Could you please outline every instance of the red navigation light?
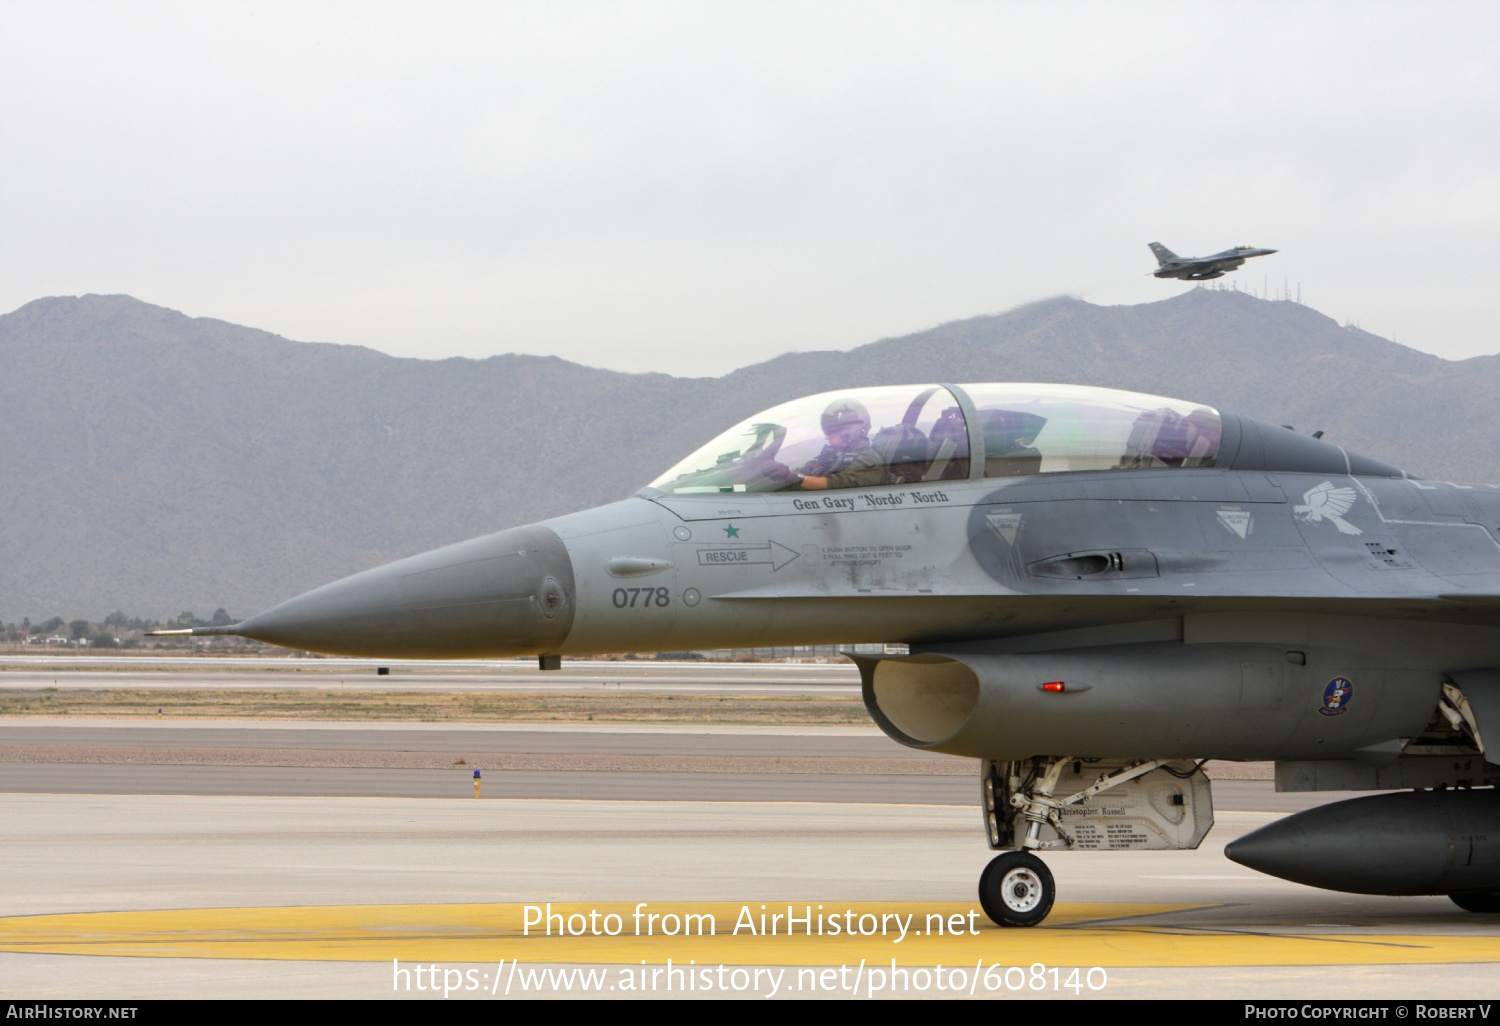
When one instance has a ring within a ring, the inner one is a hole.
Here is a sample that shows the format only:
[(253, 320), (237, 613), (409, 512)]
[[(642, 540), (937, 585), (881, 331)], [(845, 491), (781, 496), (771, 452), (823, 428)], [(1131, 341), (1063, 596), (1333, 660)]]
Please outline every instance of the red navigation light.
[(1055, 681), (1041, 684), (1041, 690), (1049, 692), (1064, 692), (1066, 688), (1065, 682)]

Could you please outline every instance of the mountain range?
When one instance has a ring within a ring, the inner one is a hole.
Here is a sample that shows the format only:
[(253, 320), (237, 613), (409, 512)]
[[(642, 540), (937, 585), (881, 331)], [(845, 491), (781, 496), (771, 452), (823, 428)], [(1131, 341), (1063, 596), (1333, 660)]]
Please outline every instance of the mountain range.
[(0, 317), (0, 620), (107, 613), (159, 616), (224, 607), (242, 617), (313, 586), (402, 555), (626, 496), (717, 432), (767, 406), (805, 394), (851, 386), (928, 381), (1044, 381), (1095, 384), (1176, 396), (1310, 431), (1424, 477), (1479, 482), (1500, 480), (1500, 355), (1448, 361), (1339, 324), (1308, 306), (1198, 288), (1149, 305), (1105, 307), (1061, 297), (843, 351), (792, 352), (712, 379), (612, 372), (542, 356), (507, 354), (480, 360), (397, 358), (360, 346), (303, 342), (118, 296), (45, 297)]

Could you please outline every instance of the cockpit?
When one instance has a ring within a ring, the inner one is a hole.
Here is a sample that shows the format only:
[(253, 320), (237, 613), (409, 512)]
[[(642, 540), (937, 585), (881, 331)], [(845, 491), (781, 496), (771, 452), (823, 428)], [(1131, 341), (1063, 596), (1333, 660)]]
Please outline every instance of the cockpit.
[(1204, 468), (1216, 465), (1223, 431), (1220, 414), (1209, 407), (1141, 393), (1086, 386), (1008, 383), (955, 386), (921, 385), (855, 388), (806, 397), (771, 408), (731, 428), (663, 474), (650, 486), (666, 494), (811, 490), (936, 482), (971, 478), (971, 461), (981, 460), (985, 478), (1086, 470)]

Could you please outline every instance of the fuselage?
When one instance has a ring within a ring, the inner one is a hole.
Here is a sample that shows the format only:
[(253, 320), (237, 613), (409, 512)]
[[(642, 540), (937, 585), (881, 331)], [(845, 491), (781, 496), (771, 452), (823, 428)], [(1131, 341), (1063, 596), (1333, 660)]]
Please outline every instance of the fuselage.
[[(1500, 592), (1500, 488), (1419, 481), (1321, 440), (1230, 413), (1219, 419), (1212, 464), (1072, 470), (1022, 473), (984, 454), (983, 410), (965, 401), (971, 429), (963, 475), (826, 490), (652, 487), (617, 503), (466, 541), (355, 575), (286, 602), (237, 626), (233, 632), (290, 647), (357, 656), (470, 658), (880, 642), (908, 644), (918, 664), (866, 667), (867, 699), (878, 722), (905, 743), (982, 757), (1064, 750), (1116, 756), (1135, 746), (1170, 757), (1312, 758), (1415, 735), (1430, 717), (1446, 673), (1500, 663), (1500, 631), (1483, 605)], [(880, 672), (926, 702), (953, 707), (949, 719), (902, 729), (899, 695), (879, 710)], [(1321, 704), (1329, 680), (1356, 680), (1357, 698), (1338, 716)], [(1086, 694), (1037, 698), (1033, 685), (1069, 674), (1092, 689)], [(950, 663), (974, 677), (935, 685), (913, 666)]]

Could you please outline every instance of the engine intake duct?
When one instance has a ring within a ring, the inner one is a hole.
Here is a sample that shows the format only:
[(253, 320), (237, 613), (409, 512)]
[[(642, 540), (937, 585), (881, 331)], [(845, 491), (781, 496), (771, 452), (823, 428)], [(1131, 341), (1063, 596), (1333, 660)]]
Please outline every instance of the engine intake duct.
[(943, 741), (954, 735), (968, 720), (979, 703), (980, 683), (974, 671), (963, 663), (938, 654), (923, 654), (897, 659), (855, 659), (861, 670), (865, 703), (872, 716), (886, 733), (907, 744), (922, 746)]
[(1500, 792), (1485, 790), (1409, 792), (1363, 797), (1311, 809), (1267, 825), (1227, 845), (1226, 854), (1231, 860), (1255, 870), (1309, 886), (1348, 892), (1387, 895), (1420, 895), (1500, 892)]

